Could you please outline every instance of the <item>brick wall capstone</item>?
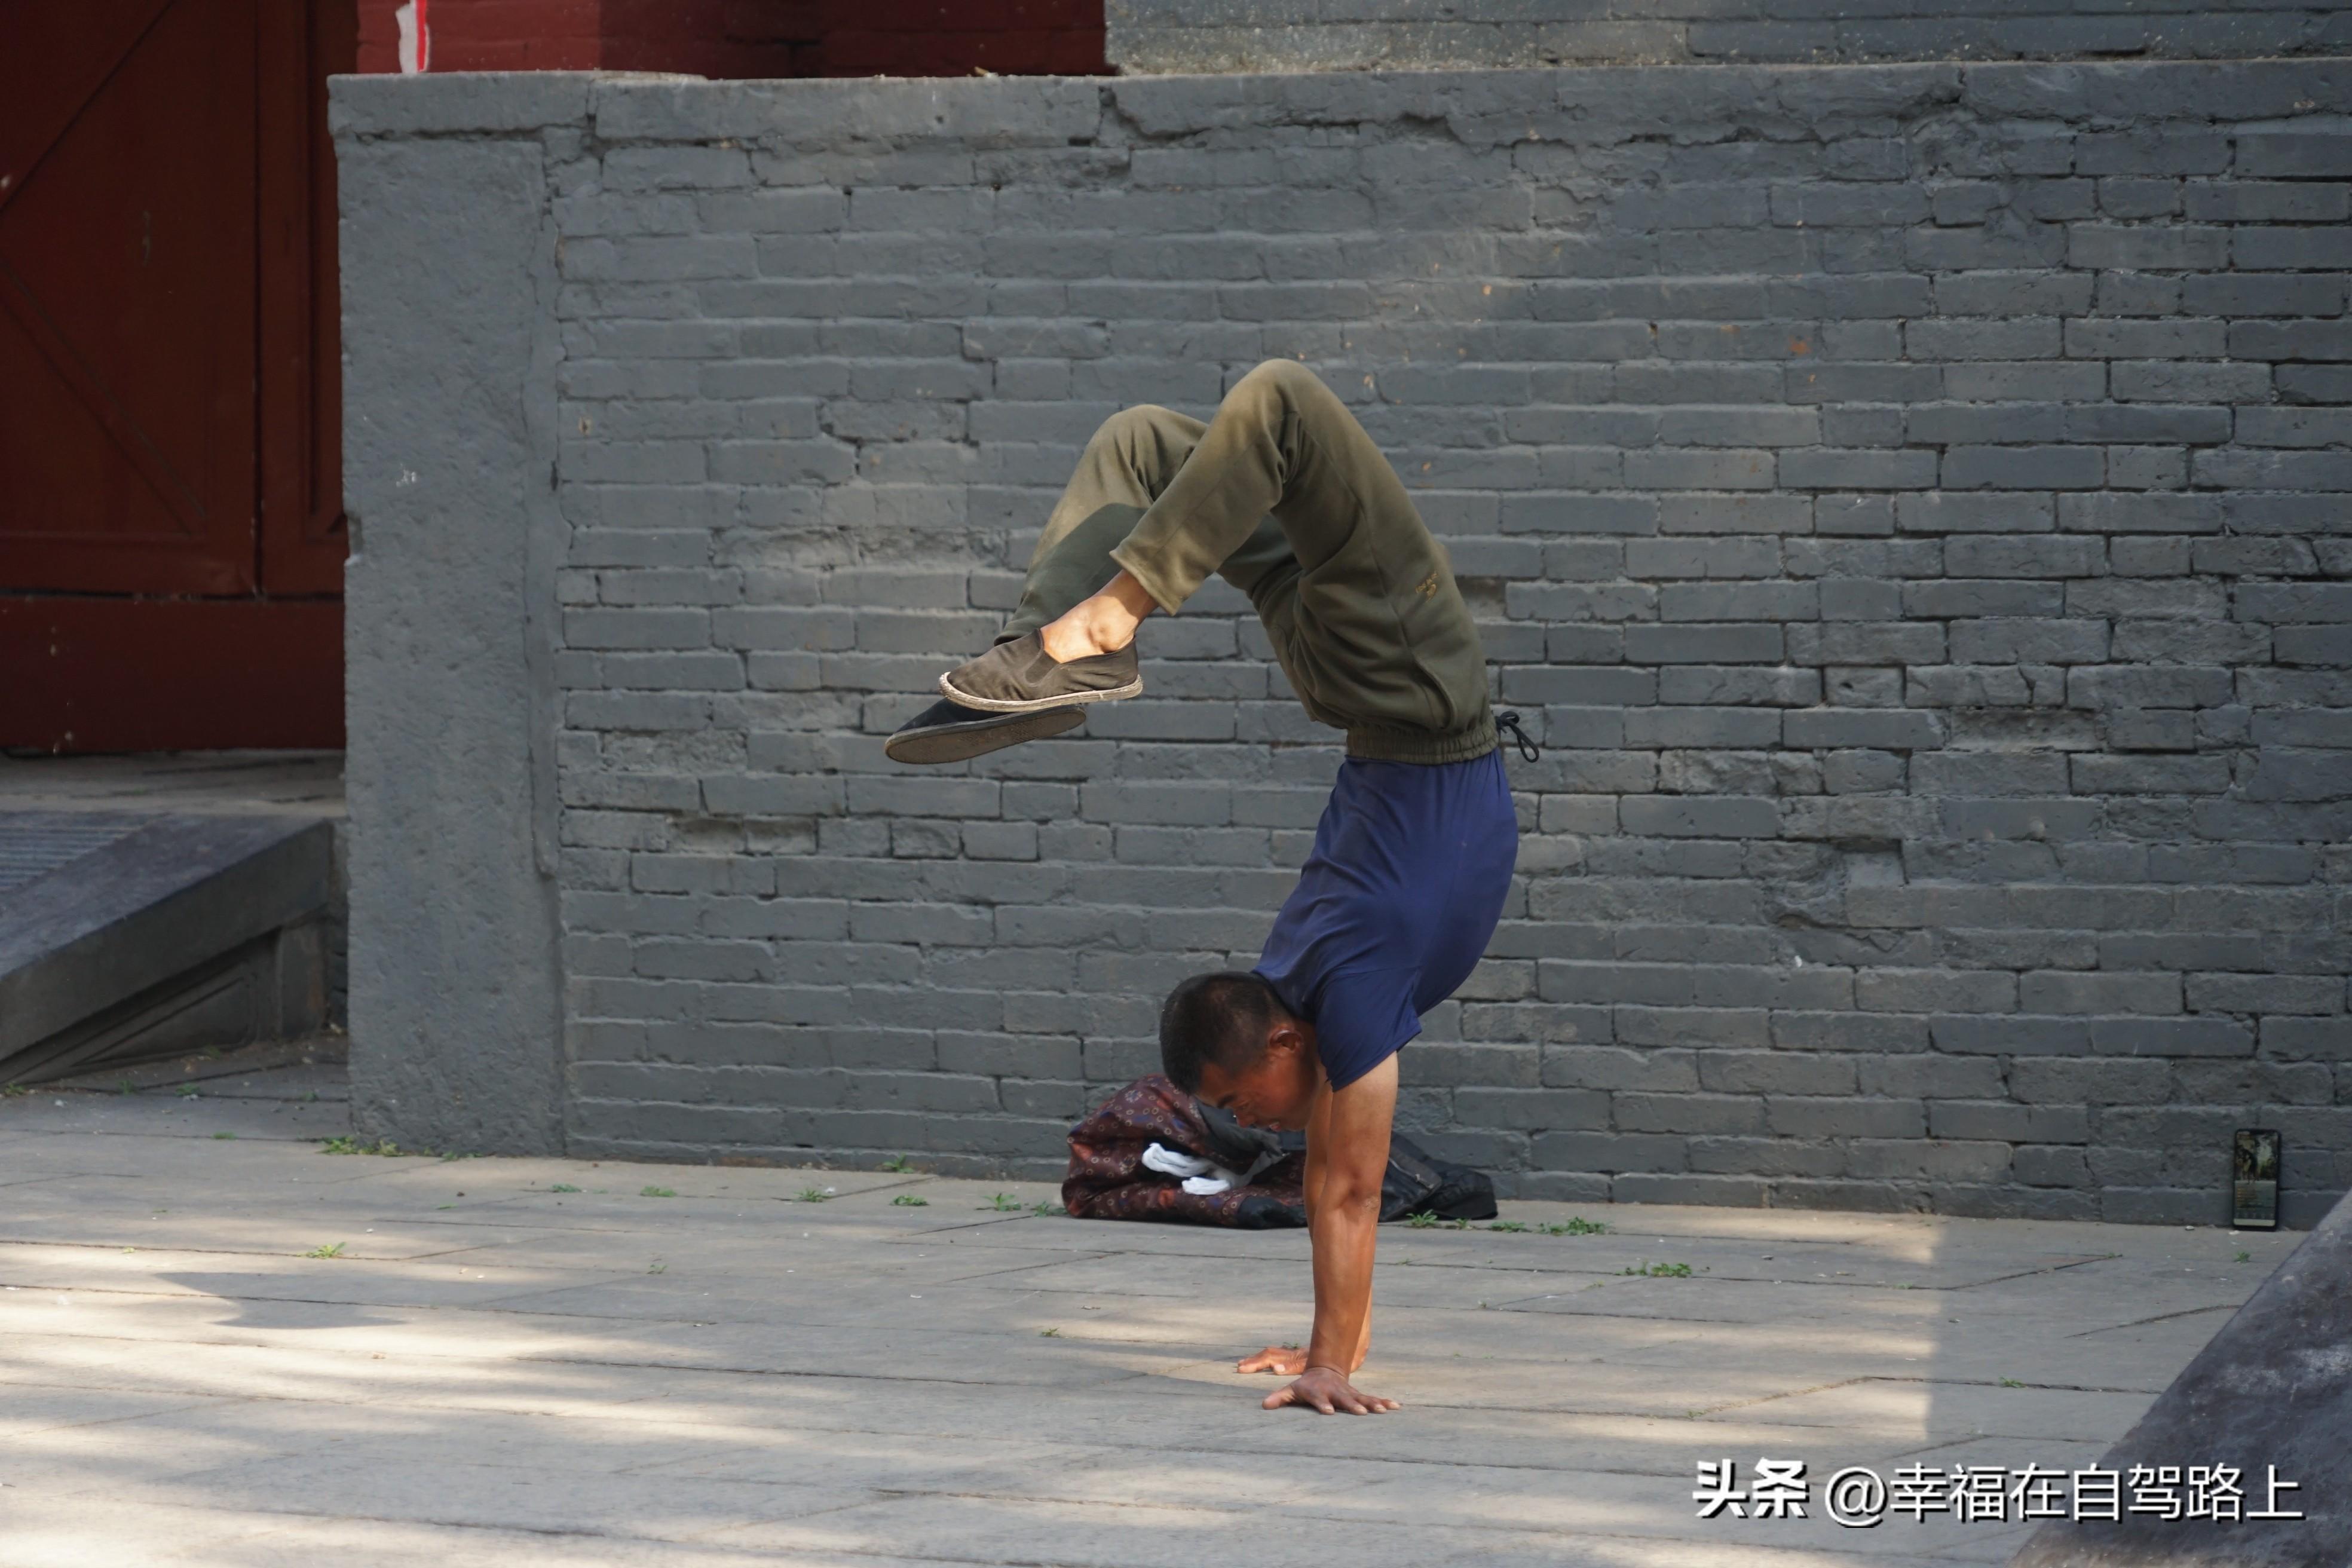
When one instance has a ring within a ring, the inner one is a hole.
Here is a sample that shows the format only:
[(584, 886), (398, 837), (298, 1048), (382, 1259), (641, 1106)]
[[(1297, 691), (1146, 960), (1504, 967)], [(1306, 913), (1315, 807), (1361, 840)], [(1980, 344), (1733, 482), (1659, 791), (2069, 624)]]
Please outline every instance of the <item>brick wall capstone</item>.
[(1574, 0), (1105, 0), (1108, 59), (1125, 74), (1544, 67), (1607, 63), (1854, 62), (1937, 59), (2233, 58), (2352, 53), (2352, 6), (2344, 0), (1644, 0), (1637, 6)]
[[(1076, 734), (955, 768), (902, 770), (880, 741), (1006, 609), (1034, 530), (1096, 424), (1122, 405), (1204, 413), (1263, 359), (1295, 357), (1351, 402), (1445, 539), (1483, 625), (1499, 700), (1528, 714), (1549, 748), (1512, 763), (1524, 834), (1518, 882), (1488, 960), (1405, 1052), (1402, 1124), (1427, 1146), (1494, 1171), (1510, 1194), (2216, 1223), (2233, 1127), (2285, 1132), (2288, 1215), (2308, 1224), (2352, 1181), (2352, 70), (2335, 63), (1787, 67), (1135, 79), (667, 83), (518, 78), (340, 81), (346, 255), (399, 248), (452, 160), (488, 142), (531, 161), (525, 509), (448, 485), (419, 500), (484, 417), (461, 377), (354, 364), (352, 612), (355, 749), (375, 704), (405, 700), (410, 765), (461, 826), (474, 789), (464, 756), (415, 743), (413, 684), (520, 656), (429, 633), (436, 591), (479, 599), (457, 543), (478, 535), (548, 554), (512, 613), (545, 628), (545, 698), (514, 707), (545, 765), (564, 1143), (573, 1154), (874, 1163), (1058, 1173), (1067, 1124), (1111, 1089), (1152, 1068), (1158, 998), (1207, 966), (1247, 963), (1303, 854), (1338, 758), (1268, 660), (1246, 604), (1220, 584), (1143, 634), (1149, 693)], [(428, 833), (432, 812), (374, 822), (353, 800), (355, 931), (452, 849)], [(436, 1147), (437, 1112), (362, 1091), (362, 1121)], [(355, 977), (353, 1050), (361, 1060), (417, 1047), (378, 1027)], [(383, 340), (380, 299), (347, 290), (352, 323)]]

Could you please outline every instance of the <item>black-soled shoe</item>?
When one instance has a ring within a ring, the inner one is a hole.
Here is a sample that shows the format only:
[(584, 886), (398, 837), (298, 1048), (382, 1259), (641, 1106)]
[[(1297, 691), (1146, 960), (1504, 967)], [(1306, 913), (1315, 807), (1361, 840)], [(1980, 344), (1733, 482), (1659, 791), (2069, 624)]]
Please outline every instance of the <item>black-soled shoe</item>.
[(901, 727), (886, 742), (885, 752), (892, 761), (913, 764), (936, 764), (963, 761), (1031, 740), (1059, 734), (1077, 726), (1084, 720), (1083, 709), (1073, 706), (1017, 714), (983, 712), (942, 699)]
[(999, 713), (1027, 713), (1062, 706), (1125, 700), (1141, 694), (1142, 683), (1135, 644), (1108, 653), (1061, 662), (1047, 654), (1037, 632), (991, 647), (986, 653), (940, 678), (940, 689), (949, 699), (966, 707)]

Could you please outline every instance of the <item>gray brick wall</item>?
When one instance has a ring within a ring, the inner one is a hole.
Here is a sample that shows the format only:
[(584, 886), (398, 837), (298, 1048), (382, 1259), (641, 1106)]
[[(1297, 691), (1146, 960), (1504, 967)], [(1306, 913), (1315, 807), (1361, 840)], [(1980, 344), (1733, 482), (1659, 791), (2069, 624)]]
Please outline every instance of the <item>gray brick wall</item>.
[[(828, 1161), (1054, 1174), (1069, 1121), (1154, 1061), (1156, 1000), (1181, 974), (1251, 959), (1306, 847), (1339, 752), (1291, 700), (1240, 597), (1218, 585), (1144, 633), (1148, 694), (1057, 740), (944, 771), (894, 768), (879, 745), (1009, 606), (1034, 532), (1088, 432), (1119, 405), (1153, 400), (1202, 413), (1260, 359), (1296, 355), (1349, 398), (1451, 546), (1507, 703), (1529, 715), (1549, 750), (1511, 768), (1524, 829), (1520, 876), (1486, 963), (1404, 1055), (1403, 1126), (1520, 1194), (2205, 1222), (2222, 1218), (2231, 1128), (2283, 1128), (2291, 1215), (2308, 1221), (2352, 1180), (2352, 80), (2327, 64), (1764, 68), (1076, 81), (575, 83), (530, 122), (493, 78), (339, 84), (340, 135), (377, 171), (472, 136), (541, 150), (557, 416), (541, 471), (562, 518), (551, 679), (569, 1148), (596, 1156)], [(416, 389), (352, 385), (355, 421)], [(397, 196), (345, 180), (347, 214)]]
[(1107, 58), (1124, 74), (1545, 67), (1615, 63), (1851, 62), (1935, 59), (2235, 58), (2352, 52), (2352, 7), (2337, 0), (1644, 0), (1636, 6), (1570, 0), (1106, 0)]

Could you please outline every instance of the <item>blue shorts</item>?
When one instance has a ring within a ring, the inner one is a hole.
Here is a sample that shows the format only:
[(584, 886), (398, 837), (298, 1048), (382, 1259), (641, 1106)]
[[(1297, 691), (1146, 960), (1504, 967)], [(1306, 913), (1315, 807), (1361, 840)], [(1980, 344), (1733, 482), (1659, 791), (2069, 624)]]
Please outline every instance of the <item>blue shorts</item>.
[(1420, 1016), (1451, 995), (1475, 967), (1500, 916), (1516, 858), (1517, 827), (1500, 749), (1471, 761), (1436, 765), (1352, 759), (1343, 762), (1297, 884), (1278, 915), (1256, 967), (1294, 1015), (1314, 1025), (1321, 1063), (1334, 1089), (1359, 1079), (1421, 1031)]

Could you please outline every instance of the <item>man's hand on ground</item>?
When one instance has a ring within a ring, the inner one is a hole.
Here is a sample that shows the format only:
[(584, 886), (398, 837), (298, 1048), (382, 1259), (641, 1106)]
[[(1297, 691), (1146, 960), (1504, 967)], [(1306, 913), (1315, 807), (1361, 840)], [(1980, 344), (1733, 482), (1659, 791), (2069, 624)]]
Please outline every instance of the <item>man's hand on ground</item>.
[(1355, 1415), (1384, 1413), (1401, 1408), (1398, 1401), (1358, 1391), (1334, 1368), (1316, 1366), (1307, 1368), (1297, 1380), (1265, 1399), (1262, 1406), (1269, 1411), (1294, 1405), (1311, 1408), (1322, 1414), (1346, 1413)]
[(1303, 1347), (1289, 1345), (1269, 1346), (1236, 1363), (1236, 1371), (1244, 1373), (1267, 1373), (1288, 1377), (1297, 1377), (1307, 1369), (1307, 1355)]

